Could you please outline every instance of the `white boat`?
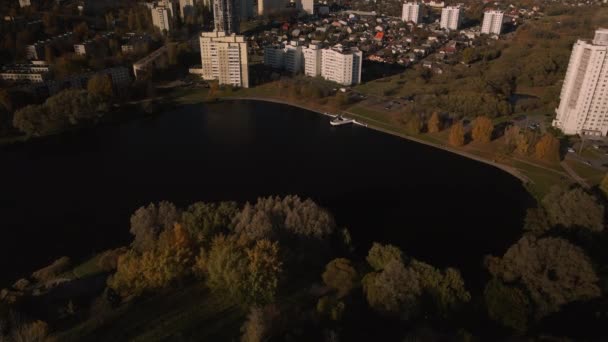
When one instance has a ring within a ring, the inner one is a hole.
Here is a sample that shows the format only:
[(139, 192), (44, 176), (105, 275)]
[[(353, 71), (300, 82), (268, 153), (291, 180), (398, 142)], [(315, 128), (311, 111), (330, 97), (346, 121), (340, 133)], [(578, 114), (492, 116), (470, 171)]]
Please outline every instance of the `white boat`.
[(330, 121), (330, 124), (333, 126), (337, 126), (346, 124), (350, 124), (354, 122), (354, 120), (345, 118), (340, 115)]

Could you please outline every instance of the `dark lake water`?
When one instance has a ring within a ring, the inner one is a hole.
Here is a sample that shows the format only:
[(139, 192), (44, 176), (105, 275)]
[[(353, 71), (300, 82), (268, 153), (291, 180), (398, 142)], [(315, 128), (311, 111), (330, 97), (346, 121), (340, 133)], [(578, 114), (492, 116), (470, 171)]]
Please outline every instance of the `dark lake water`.
[(518, 180), (495, 168), (446, 152), (357, 126), (330, 127), (328, 118), (296, 108), (276, 104), (242, 101), (181, 107), (154, 117), (60, 135), (0, 149), (2, 188), (0, 192), (0, 283), (5, 283), (45, 265), (59, 256), (83, 258), (103, 249), (129, 243), (129, 217), (135, 209), (152, 201), (168, 200), (183, 206), (196, 201), (218, 201), (222, 200), (253, 201), (259, 196), (295, 194), (311, 198), (333, 212), (339, 225), (349, 228), (358, 247), (365, 252), (372, 241), (390, 242), (400, 246), (406, 254), (439, 266), (454, 266), (463, 270), (468, 282), (478, 282), (483, 255), (490, 253), (502, 254), (520, 235), (524, 212), (531, 199)]

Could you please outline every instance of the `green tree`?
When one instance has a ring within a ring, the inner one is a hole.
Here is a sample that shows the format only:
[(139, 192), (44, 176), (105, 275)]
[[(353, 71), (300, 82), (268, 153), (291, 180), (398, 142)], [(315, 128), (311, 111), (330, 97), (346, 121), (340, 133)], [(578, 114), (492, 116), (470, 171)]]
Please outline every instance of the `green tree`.
[(113, 96), (113, 92), (112, 81), (108, 75), (100, 74), (92, 76), (89, 80), (87, 84), (87, 90), (90, 94), (100, 96), (106, 98), (110, 98)]
[(214, 236), (220, 233), (228, 233), (232, 226), (232, 221), (239, 211), (236, 202), (230, 202), (210, 203), (198, 202), (189, 206), (182, 214), (181, 220), (186, 230), (199, 242), (208, 245)]
[(542, 204), (547, 214), (548, 219), (552, 226), (561, 226), (569, 229), (578, 228), (585, 228), (592, 232), (600, 232), (604, 230), (604, 206), (593, 196), (580, 188), (565, 189), (555, 186), (550, 191), (542, 200)]
[(437, 313), (442, 316), (446, 316), (456, 311), (466, 303), (470, 301), (471, 297), (470, 293), (466, 290), (464, 282), (458, 270), (452, 268), (448, 268), (443, 272), (426, 263), (413, 259), (408, 267), (414, 271), (417, 279), (423, 291), (431, 297)]
[(465, 132), (464, 127), (462, 121), (458, 121), (451, 126), (449, 134), (448, 141), (450, 145), (458, 147), (463, 146), (465, 142)]
[(326, 266), (325, 271), (322, 275), (322, 279), (327, 286), (337, 291), (337, 297), (341, 298), (347, 295), (352, 289), (354, 287), (357, 280), (357, 273), (348, 259), (342, 258), (338, 258), (329, 262)]
[(474, 48), (467, 48), (463, 50), (462, 55), (462, 59), (465, 64), (469, 64), (474, 62), (478, 59), (478, 55)]
[(275, 197), (259, 198), (254, 205), (247, 203), (234, 220), (234, 229), (237, 234), (248, 240), (253, 241), (264, 238), (275, 239), (281, 236), (286, 235), (303, 238), (310, 238), (321, 240), (330, 235), (335, 230), (335, 221), (329, 212), (321, 208), (310, 199), (303, 200), (296, 196), (287, 196), (283, 198)]
[(494, 127), (491, 119), (485, 116), (478, 116), (474, 121), (472, 131), (472, 139), (477, 142), (484, 143), (489, 143), (491, 140)]
[(506, 327), (510, 328), (521, 334), (525, 333), (528, 329), (529, 321), (532, 315), (532, 305), (528, 296), (520, 289), (516, 287), (506, 285), (501, 281), (494, 278), (486, 285), (484, 292), (484, 298), (488, 314), (490, 318)]
[(395, 315), (408, 319), (418, 314), (420, 309), (420, 298), (422, 291), (420, 284), (413, 270), (405, 267), (401, 261), (397, 260), (391, 260), (381, 272), (376, 272), (370, 273), (363, 278), (363, 288), (369, 305), (375, 310), (384, 314)]
[(135, 211), (130, 220), (131, 225), (130, 230), (131, 234), (135, 237), (132, 246), (136, 251), (141, 252), (148, 250), (152, 250), (156, 245), (159, 236), (163, 231), (168, 230), (173, 227), (176, 222), (179, 222), (180, 214), (177, 208), (170, 202), (163, 201), (157, 204), (151, 203), (146, 207), (141, 207)]
[(427, 129), (429, 133), (437, 133), (441, 131), (442, 127), (442, 123), (438, 113), (434, 111), (430, 119), (428, 120), (427, 125)]
[(389, 244), (388, 245), (384, 245), (374, 242), (368, 253), (366, 259), (369, 264), (374, 270), (379, 271), (385, 268), (388, 263), (394, 260), (398, 261), (403, 262), (403, 257), (402, 252), (399, 248)]
[(518, 283), (524, 287), (535, 305), (535, 317), (539, 319), (551, 313), (556, 312), (564, 305), (576, 301), (596, 298), (602, 294), (598, 284), (599, 279), (589, 258), (582, 249), (561, 238), (548, 237), (539, 239), (533, 236), (524, 236), (514, 245), (510, 247), (502, 258), (492, 257), (486, 257), (486, 266), (492, 275), (506, 283)]
[(247, 294), (251, 302), (258, 304), (268, 304), (274, 301), (278, 287), (279, 281), (282, 271), (282, 263), (279, 258), (279, 247), (278, 242), (271, 242), (267, 240), (260, 240), (256, 242), (255, 246), (246, 250), (248, 261), (248, 275)]
[(29, 136), (39, 135), (41, 132), (42, 119), (44, 115), (44, 107), (39, 105), (31, 105), (23, 108), (15, 112), (13, 119), (13, 126)]
[(220, 234), (213, 239), (211, 245), (204, 267), (207, 277), (207, 283), (210, 288), (217, 291), (224, 291), (237, 298), (243, 299), (245, 295), (243, 291), (246, 285), (248, 268), (248, 262), (247, 255), (234, 239)]

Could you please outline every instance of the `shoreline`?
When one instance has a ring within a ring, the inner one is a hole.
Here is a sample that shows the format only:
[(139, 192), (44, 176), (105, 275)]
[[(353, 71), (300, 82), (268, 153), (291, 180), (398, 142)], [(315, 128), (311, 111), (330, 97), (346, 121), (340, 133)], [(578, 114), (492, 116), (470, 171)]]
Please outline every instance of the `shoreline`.
[[(486, 159), (464, 151), (460, 151), (449, 147), (433, 143), (376, 126), (373, 123), (365, 122), (367, 128), (417, 143), (421, 144), (455, 154), (470, 159), (474, 160), (499, 169), (507, 173), (520, 180), (525, 185), (533, 183), (530, 179), (515, 168), (492, 161)], [(317, 113), (324, 116), (328, 116), (326, 113), (319, 110), (302, 105), (283, 100), (260, 97), (236, 97), (223, 97), (217, 98), (221, 101), (241, 101), (245, 100), (275, 103), (286, 105)]]

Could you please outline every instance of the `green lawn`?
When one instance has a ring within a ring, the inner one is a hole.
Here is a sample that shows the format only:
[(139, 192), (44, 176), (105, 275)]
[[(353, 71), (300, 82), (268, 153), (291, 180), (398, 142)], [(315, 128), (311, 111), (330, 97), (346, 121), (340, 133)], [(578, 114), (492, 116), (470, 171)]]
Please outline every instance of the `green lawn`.
[(159, 293), (151, 297), (126, 304), (102, 318), (93, 319), (85, 322), (67, 331), (56, 334), (57, 341), (162, 341), (171, 340), (194, 341), (223, 341), (238, 340), (240, 330), (245, 314), (241, 308), (231, 303), (229, 299), (217, 295), (213, 295), (199, 284), (195, 284), (181, 289), (177, 289), (164, 293)]
[(566, 161), (571, 168), (581, 177), (585, 179), (591, 186), (599, 184), (605, 175), (607, 173), (603, 171), (574, 160)]

